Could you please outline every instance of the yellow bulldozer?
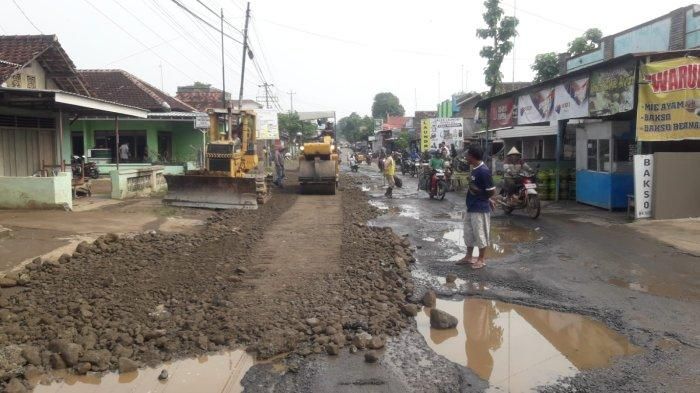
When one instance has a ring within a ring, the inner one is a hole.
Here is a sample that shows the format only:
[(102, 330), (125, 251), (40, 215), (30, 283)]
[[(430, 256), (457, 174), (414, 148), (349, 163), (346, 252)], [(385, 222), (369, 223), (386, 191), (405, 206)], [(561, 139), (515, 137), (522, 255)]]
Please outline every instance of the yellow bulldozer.
[(209, 139), (204, 156), (205, 170), (189, 171), (182, 175), (165, 175), (169, 191), (162, 202), (167, 205), (216, 209), (255, 209), (270, 198), (271, 179), (258, 164), (259, 160), (256, 147), (255, 113), (251, 111), (230, 111), (225, 118), (229, 125), (226, 135), (219, 134), (219, 117), (215, 111), (209, 111), (210, 124)]
[(304, 143), (299, 159), (299, 176), (300, 190), (302, 194), (316, 194), (335, 195), (339, 180), (339, 155), (336, 147), (334, 143), (334, 132), (329, 123), (326, 128), (321, 134), (320, 141)]

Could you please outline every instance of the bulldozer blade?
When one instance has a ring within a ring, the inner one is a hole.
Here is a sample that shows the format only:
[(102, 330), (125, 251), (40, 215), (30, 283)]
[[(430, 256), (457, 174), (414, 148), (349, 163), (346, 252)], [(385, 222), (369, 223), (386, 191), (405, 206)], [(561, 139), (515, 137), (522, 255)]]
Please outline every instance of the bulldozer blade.
[(221, 176), (201, 175), (165, 175), (168, 191), (162, 202), (167, 205), (214, 209), (257, 209), (258, 205), (260, 183), (254, 178), (237, 178)]

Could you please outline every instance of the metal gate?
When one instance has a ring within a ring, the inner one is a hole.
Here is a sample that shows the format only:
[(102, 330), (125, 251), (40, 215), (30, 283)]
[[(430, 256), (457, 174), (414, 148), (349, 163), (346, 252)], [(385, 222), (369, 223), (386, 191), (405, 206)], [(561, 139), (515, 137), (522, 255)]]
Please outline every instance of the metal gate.
[(31, 176), (41, 169), (42, 162), (48, 165), (56, 164), (56, 140), (55, 123), (54, 119), (10, 116), (0, 116), (0, 176)]

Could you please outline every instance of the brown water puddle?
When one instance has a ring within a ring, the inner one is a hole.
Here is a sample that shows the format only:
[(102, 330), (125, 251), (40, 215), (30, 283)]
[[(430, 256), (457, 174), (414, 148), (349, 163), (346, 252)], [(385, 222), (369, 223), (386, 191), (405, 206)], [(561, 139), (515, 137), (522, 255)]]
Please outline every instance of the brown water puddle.
[(437, 300), (437, 307), (460, 319), (456, 329), (444, 330), (431, 329), (429, 319), (430, 309), (426, 308), (417, 317), (418, 329), (433, 350), (452, 361), (470, 368), (480, 377), (490, 383), (490, 391), (509, 392), (527, 392), (538, 386), (556, 382), (558, 378), (575, 375), (577, 371), (608, 366), (616, 356), (623, 356), (638, 352), (639, 348), (633, 345), (623, 336), (609, 329), (603, 324), (575, 314), (569, 314), (488, 300), (471, 298), (462, 301)]
[[(65, 373), (54, 375), (64, 380), (48, 385), (37, 385), (33, 393), (95, 393), (99, 392), (120, 393), (178, 393), (209, 392), (232, 393), (243, 392), (240, 382), (248, 369), (254, 365), (254, 359), (243, 350), (237, 350), (220, 354), (182, 360), (163, 365), (154, 369), (148, 368), (125, 374), (108, 373), (101, 377), (92, 375), (81, 376)], [(169, 380), (159, 382), (158, 377), (162, 369), (168, 370)]]
[(612, 278), (606, 281), (612, 285), (648, 294), (676, 299), (683, 300), (700, 300), (700, 292), (696, 288), (692, 288), (667, 281), (662, 277), (641, 276), (631, 280)]
[[(507, 222), (491, 222), (491, 245), (488, 251), (487, 257), (491, 258), (508, 256), (514, 253), (517, 244), (522, 243), (538, 241), (542, 239), (538, 231), (514, 225)], [(463, 228), (459, 227), (445, 232), (441, 237), (456, 244), (461, 249), (465, 248), (463, 237)], [(474, 256), (478, 255), (478, 251), (474, 249)], [(463, 255), (459, 255), (454, 258), (460, 259)]]

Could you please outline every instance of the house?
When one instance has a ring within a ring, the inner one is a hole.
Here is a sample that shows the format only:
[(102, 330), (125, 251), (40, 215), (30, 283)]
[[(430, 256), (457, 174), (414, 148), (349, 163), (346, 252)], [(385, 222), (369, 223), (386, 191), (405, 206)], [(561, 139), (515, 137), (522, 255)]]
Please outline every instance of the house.
[[(239, 104), (238, 100), (232, 100), (230, 92), (226, 92), (225, 96), (225, 100), (229, 105), (224, 106), (224, 95), (222, 90), (213, 87), (209, 84), (196, 82), (192, 85), (188, 86), (179, 86), (177, 89), (176, 98), (181, 101), (193, 107), (199, 111), (204, 112), (208, 109), (225, 109), (230, 105), (234, 109), (238, 109)], [(263, 105), (253, 100), (246, 99), (242, 100), (243, 110), (249, 110), (262, 109)]]
[(145, 118), (148, 110), (94, 97), (55, 35), (21, 35), (17, 36), (0, 36), (0, 207), (7, 208), (26, 207), (72, 207), (72, 177), (64, 159), (70, 158), (70, 134), (67, 130), (72, 119), (87, 116)]
[[(128, 144), (130, 157), (126, 160), (120, 159), (120, 163), (126, 167), (138, 167), (155, 163), (166, 166), (166, 172), (178, 173), (184, 170), (184, 165), (189, 162), (192, 167), (199, 159), (205, 142), (202, 131), (195, 129), (194, 120), (197, 115), (205, 115), (189, 105), (125, 71), (114, 69), (81, 70), (77, 72), (90, 92), (95, 97), (145, 109), (149, 111), (146, 119), (121, 119), (119, 130), (119, 145)], [(86, 155), (98, 163), (102, 172), (112, 170), (116, 165), (118, 147), (116, 141), (114, 119), (97, 116), (98, 117), (81, 117), (72, 123), (70, 129), (70, 155)]]

